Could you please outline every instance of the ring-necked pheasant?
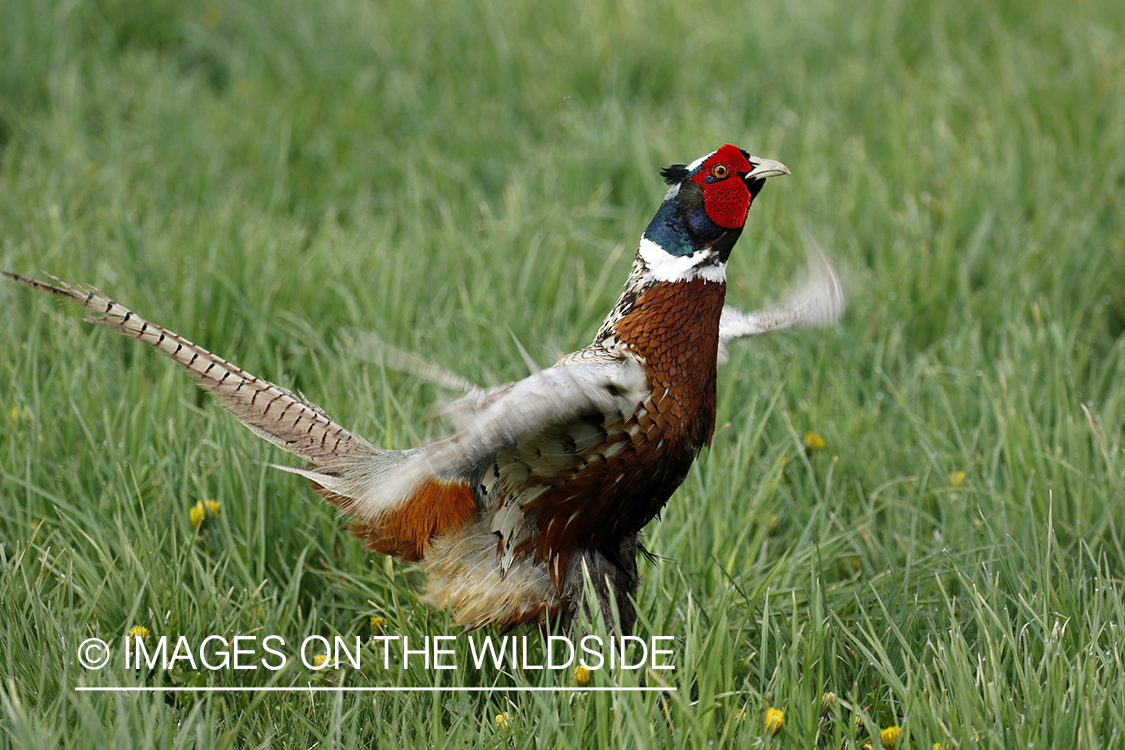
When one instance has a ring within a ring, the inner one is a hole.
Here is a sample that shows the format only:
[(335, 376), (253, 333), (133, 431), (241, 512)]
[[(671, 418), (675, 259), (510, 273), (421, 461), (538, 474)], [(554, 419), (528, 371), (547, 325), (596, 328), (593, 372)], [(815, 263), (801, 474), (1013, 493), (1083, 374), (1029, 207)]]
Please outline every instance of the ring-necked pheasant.
[(661, 172), (670, 189), (641, 239), (625, 290), (590, 345), (517, 383), (469, 392), (445, 409), (465, 427), (448, 438), (407, 450), (381, 450), (343, 427), (303, 397), (255, 377), (172, 332), (147, 321), (92, 288), (47, 284), (4, 271), (0, 273), (35, 289), (66, 296), (102, 315), (89, 320), (151, 344), (178, 362), (254, 433), (311, 463), (307, 468), (279, 467), (308, 478), (325, 500), (353, 518), (350, 528), (369, 548), (425, 570), (429, 601), (454, 607), (458, 623), (471, 627), (542, 622), (571, 623), (582, 606), (585, 581), (590, 581), (608, 623), (615, 603), (621, 632), (629, 633), (635, 621), (638, 535), (683, 481), (693, 460), (712, 437), (716, 414), (716, 365), (725, 358), (727, 341), (740, 336), (832, 321), (843, 311), (843, 297), (836, 277), (822, 255), (814, 254), (811, 277), (782, 306), (749, 315), (724, 307), (726, 265), (751, 205), (768, 177), (790, 173), (784, 165), (727, 145), (689, 164), (671, 166)]

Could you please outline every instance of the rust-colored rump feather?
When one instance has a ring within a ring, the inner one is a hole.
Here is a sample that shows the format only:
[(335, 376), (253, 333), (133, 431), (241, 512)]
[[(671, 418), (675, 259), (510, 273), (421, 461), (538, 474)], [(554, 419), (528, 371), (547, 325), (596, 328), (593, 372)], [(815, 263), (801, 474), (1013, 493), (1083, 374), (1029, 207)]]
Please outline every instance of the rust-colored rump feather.
[[(471, 486), (462, 482), (448, 482), (434, 477), (425, 481), (410, 498), (375, 521), (362, 521), (347, 527), (348, 531), (365, 541), (366, 547), (380, 553), (390, 555), (404, 562), (416, 561), (423, 556), (432, 537), (460, 530), (476, 513), (476, 501)], [(347, 511), (351, 500), (314, 485), (312, 485), (330, 504)]]

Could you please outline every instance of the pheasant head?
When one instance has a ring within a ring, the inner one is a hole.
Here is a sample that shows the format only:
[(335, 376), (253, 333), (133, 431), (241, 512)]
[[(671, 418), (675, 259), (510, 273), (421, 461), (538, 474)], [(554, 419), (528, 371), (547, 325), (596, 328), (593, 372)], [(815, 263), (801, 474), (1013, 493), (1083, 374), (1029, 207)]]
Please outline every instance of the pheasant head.
[(630, 311), (642, 292), (653, 284), (683, 282), (697, 279), (720, 283), (725, 282), (726, 265), (731, 251), (741, 234), (749, 208), (769, 177), (790, 174), (789, 170), (778, 161), (757, 157), (740, 148), (728, 144), (686, 165), (675, 164), (663, 169), (661, 174), (670, 187), (650, 224), (642, 235), (632, 271), (621, 299), (602, 325), (594, 342), (612, 346), (616, 337), (618, 321)]
[(640, 254), (658, 280), (678, 280), (696, 275), (718, 277), (741, 233), (749, 208), (768, 177), (790, 173), (780, 162), (756, 157), (743, 150), (729, 144), (687, 165), (672, 165), (662, 171), (662, 175), (671, 188), (640, 241)]

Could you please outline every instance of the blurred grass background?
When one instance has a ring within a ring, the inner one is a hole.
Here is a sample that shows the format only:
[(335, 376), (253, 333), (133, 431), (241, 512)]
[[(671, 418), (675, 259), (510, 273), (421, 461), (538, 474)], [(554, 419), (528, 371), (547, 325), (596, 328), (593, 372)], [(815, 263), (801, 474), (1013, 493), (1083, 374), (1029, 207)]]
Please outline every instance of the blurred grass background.
[[(0, 267), (88, 283), (259, 375), (299, 390), (375, 443), (402, 448), (439, 433), (421, 417), (441, 391), (342, 352), (343, 331), (366, 330), (485, 384), (525, 375), (513, 333), (540, 363), (587, 343), (618, 294), (638, 238), (664, 192), (657, 171), (730, 142), (788, 164), (794, 176), (769, 181), (729, 266), (730, 300), (747, 309), (777, 298), (804, 261), (800, 231), (807, 228), (846, 270), (851, 307), (837, 327), (741, 343), (720, 373), (719, 431), (648, 539), (663, 563), (645, 566), (642, 632), (677, 636), (675, 694), (620, 694), (140, 695), (74, 693), (77, 684), (260, 684), (433, 685), (434, 672), (227, 674), (84, 672), (74, 647), (91, 635), (118, 642), (134, 624), (171, 636), (251, 633), (367, 635), (369, 615), (385, 617), (387, 632), (418, 637), (454, 632), (446, 614), (415, 603), (416, 575), (365, 554), (303, 483), (261, 464), (285, 459), (242, 428), (166, 361), (132, 342), (81, 325), (77, 311), (10, 285), (0, 287), (0, 599), (5, 603), (0, 662), (0, 726), (11, 747), (509, 746), (590, 747), (860, 746), (889, 724), (903, 726), (899, 747), (1114, 747), (1125, 739), (1122, 428), (1125, 423), (1125, 5), (1093, 2), (876, 2), (474, 2), (13, 0), (0, 27)], [(446, 684), (567, 685), (570, 675), (467, 671)], [(201, 498), (221, 501), (221, 512), (193, 531), (188, 510)], [(760, 716), (768, 706), (787, 712), (779, 736), (765, 735)], [(806, 453), (804, 432), (822, 435), (825, 448)]]

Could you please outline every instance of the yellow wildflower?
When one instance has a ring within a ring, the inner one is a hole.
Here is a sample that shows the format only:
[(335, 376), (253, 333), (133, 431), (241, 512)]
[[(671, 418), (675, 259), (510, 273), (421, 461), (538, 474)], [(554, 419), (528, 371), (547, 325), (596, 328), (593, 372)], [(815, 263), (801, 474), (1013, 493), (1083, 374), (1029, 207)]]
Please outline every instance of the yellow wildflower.
[(573, 674), (573, 679), (576, 684), (582, 687), (586, 687), (590, 684), (592, 675), (590, 670), (581, 664), (575, 668)]
[(822, 709), (827, 709), (836, 704), (837, 700), (836, 694), (832, 692), (826, 692), (822, 695), (821, 704)]
[(747, 716), (747, 712), (745, 708), (741, 708), (735, 713), (734, 717), (735, 721), (742, 722), (746, 720)]
[(319, 654), (314, 656), (313, 663), (314, 668), (319, 668), (323, 666), (328, 662), (328, 658), (327, 654)]
[(383, 629), (386, 623), (384, 618), (377, 616), (370, 616), (370, 627), (372, 635), (378, 635)]
[(136, 638), (143, 640), (147, 640), (151, 632), (144, 626), (135, 626), (130, 629), (127, 637)]
[(219, 511), (221, 506), (219, 502), (212, 500), (198, 500), (194, 506), (189, 510), (189, 518), (193, 528), (197, 528), (205, 517), (211, 517), (216, 515)]
[(950, 473), (949, 478), (950, 485), (953, 487), (961, 487), (963, 484), (966, 476), (964, 471), (955, 471)]
[(214, 6), (209, 6), (204, 11), (200, 18), (202, 25), (208, 29), (216, 29), (222, 24), (223, 16), (221, 8)]
[(764, 713), (763, 720), (764, 729), (771, 735), (776, 735), (782, 728), (784, 721), (784, 712), (778, 709), (770, 708)]
[(495, 718), (495, 725), (499, 731), (506, 731), (512, 728), (512, 718), (509, 712), (502, 712), (504, 713), (497, 714)]
[(892, 726), (886, 728), (881, 731), (879, 737), (882, 744), (885, 748), (893, 749), (897, 745), (901, 732), (900, 726)]
[(812, 431), (807, 431), (804, 436), (804, 446), (807, 453), (812, 454), (822, 449), (826, 446), (826, 442), (822, 436)]

